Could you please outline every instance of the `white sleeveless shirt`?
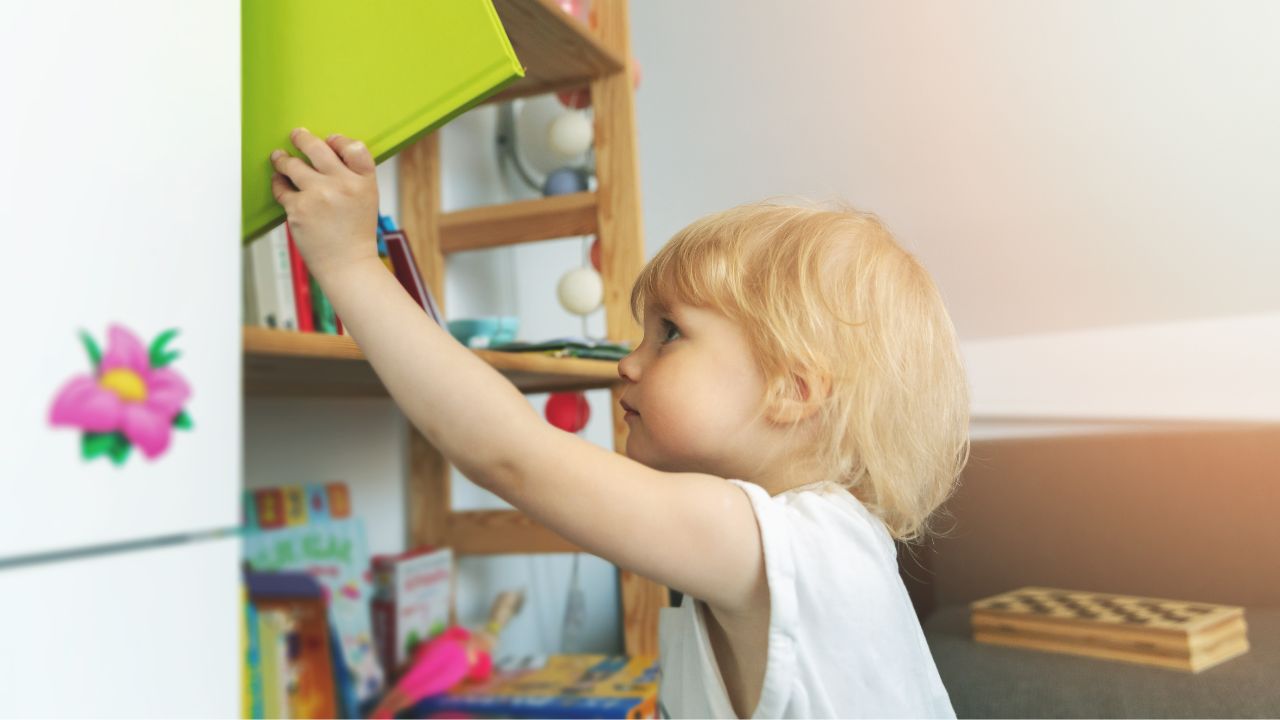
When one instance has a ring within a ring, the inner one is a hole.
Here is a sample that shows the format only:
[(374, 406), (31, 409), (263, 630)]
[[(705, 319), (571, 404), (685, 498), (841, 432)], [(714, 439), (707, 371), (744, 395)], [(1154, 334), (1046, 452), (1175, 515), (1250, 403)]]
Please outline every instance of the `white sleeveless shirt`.
[[(799, 487), (772, 497), (760, 486), (739, 480), (729, 480), (747, 492), (760, 528), (771, 604), (765, 674), (760, 699), (752, 718), (879, 717), (956, 718), (898, 569), (896, 547), (885, 525), (844, 488), (830, 481)], [(735, 716), (711, 646), (703, 613), (709, 612), (705, 604), (686, 595), (680, 607), (660, 610), (660, 712), (665, 717), (730, 718)]]

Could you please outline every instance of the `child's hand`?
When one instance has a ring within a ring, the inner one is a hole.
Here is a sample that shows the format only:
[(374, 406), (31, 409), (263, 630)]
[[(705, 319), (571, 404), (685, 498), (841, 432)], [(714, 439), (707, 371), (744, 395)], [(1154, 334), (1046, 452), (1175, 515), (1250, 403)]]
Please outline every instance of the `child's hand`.
[(286, 210), (293, 237), (310, 271), (319, 279), (339, 269), (367, 258), (376, 259), (376, 232), (379, 204), (374, 160), (364, 143), (334, 134), (325, 143), (304, 128), (297, 128), (291, 135), (292, 142), (310, 160), (310, 164), (281, 150), (274, 151), (270, 157), (276, 172), (272, 180), (273, 195)]

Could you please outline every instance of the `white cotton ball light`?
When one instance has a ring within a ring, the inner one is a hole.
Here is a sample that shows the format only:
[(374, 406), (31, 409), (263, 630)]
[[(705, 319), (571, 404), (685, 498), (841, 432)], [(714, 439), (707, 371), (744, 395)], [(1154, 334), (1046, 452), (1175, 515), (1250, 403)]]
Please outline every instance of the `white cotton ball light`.
[(600, 275), (594, 269), (585, 267), (573, 269), (560, 278), (557, 288), (557, 293), (560, 304), (569, 312), (581, 316), (587, 315), (599, 308), (603, 300), (603, 283)]
[(570, 162), (553, 148), (550, 142), (551, 124), (564, 113), (564, 108), (553, 95), (549, 94), (520, 100), (516, 116), (516, 132), (519, 146), (518, 150), (528, 166), (540, 174), (547, 174), (567, 164), (579, 164), (575, 161)]
[(593, 130), (591, 122), (587, 117), (586, 113), (579, 111), (570, 111), (562, 114), (550, 124), (548, 132), (548, 142), (554, 151), (564, 157), (575, 157), (586, 152), (592, 143), (593, 135)]

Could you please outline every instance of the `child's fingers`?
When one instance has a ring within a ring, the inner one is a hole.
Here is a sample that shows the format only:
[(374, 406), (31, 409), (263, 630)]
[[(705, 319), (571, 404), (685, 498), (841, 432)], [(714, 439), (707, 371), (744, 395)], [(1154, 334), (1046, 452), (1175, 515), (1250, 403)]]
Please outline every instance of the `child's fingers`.
[(272, 177), (271, 186), (272, 193), (278, 203), (287, 209), (293, 198), (299, 192), (286, 176), (276, 172)]
[(367, 174), (376, 171), (376, 165), (367, 147), (361, 141), (348, 138), (340, 134), (333, 134), (327, 138), (328, 144), (338, 155), (350, 170), (359, 174)]
[(341, 169), (343, 164), (330, 146), (312, 134), (304, 128), (296, 128), (289, 137), (296, 147), (306, 155), (315, 169), (325, 174), (329, 174)]
[(294, 185), (300, 189), (307, 187), (319, 175), (315, 169), (299, 158), (294, 157), (281, 150), (274, 150), (270, 157), (274, 169), (292, 181)]

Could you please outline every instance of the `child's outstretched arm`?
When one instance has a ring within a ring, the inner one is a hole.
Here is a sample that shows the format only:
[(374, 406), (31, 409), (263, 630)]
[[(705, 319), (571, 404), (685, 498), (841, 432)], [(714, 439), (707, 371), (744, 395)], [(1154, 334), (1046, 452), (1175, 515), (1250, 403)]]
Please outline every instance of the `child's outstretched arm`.
[(286, 208), (296, 242), (308, 265), (378, 375), (408, 419), (468, 477), (584, 549), (618, 565), (689, 594), (726, 613), (757, 607), (767, 596), (760, 537), (748, 498), (740, 489), (715, 476), (655, 470), (546, 424), (511, 383), (448, 335), (415, 304), (376, 256), (375, 237), (378, 203), (374, 162), (363, 144), (335, 135), (324, 141), (301, 129), (291, 139), (311, 162), (273, 152), (275, 198)]

